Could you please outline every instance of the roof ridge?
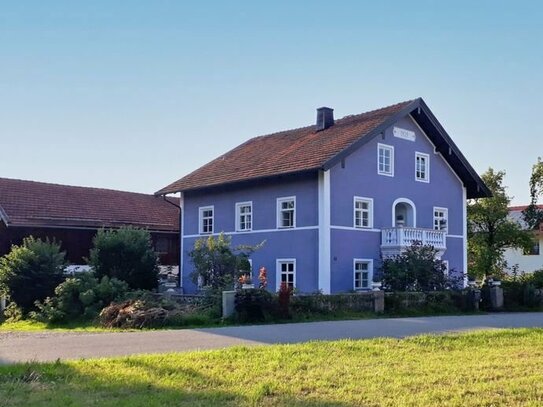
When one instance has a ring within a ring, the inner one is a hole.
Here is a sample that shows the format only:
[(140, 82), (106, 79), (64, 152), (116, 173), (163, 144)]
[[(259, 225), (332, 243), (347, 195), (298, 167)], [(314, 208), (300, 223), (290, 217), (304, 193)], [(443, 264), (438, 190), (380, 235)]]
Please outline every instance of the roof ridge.
[(76, 185), (62, 184), (54, 182), (47, 182), (30, 180), (4, 177), (0, 177), (0, 181), (4, 180), (9, 181), (21, 182), (28, 183), (44, 185), (48, 186), (65, 187), (83, 189), (88, 190), (103, 191), (116, 192), (128, 194), (140, 195), (152, 197), (155, 195), (151, 194), (145, 194), (147, 193), (120, 190), (109, 188), (92, 187), (86, 186)]
[(348, 115), (336, 120), (334, 125), (319, 132), (314, 124), (288, 129), (256, 136), (249, 139), (211, 160), (156, 192), (155, 195), (159, 195), (208, 186), (216, 186), (222, 184), (303, 171), (318, 169), (341, 151), (351, 146), (360, 138), (372, 131), (375, 127), (385, 122), (390, 117), (405, 109), (409, 106), (422, 99), (418, 98), (404, 101), (353, 115)]
[[(358, 118), (361, 116), (371, 114), (388, 109), (396, 107), (401, 105), (410, 103), (418, 99), (410, 99), (390, 105), (383, 107), (367, 111), (361, 113), (346, 115), (339, 119), (335, 119), (334, 126), (338, 124), (338, 122), (345, 120), (345, 119)], [(253, 140), (279, 135), (285, 133), (295, 132), (296, 131), (308, 129), (316, 126), (314, 124), (307, 125), (283, 130), (275, 132), (252, 137), (243, 143), (239, 145), (233, 149), (222, 155), (224, 155), (240, 147)]]

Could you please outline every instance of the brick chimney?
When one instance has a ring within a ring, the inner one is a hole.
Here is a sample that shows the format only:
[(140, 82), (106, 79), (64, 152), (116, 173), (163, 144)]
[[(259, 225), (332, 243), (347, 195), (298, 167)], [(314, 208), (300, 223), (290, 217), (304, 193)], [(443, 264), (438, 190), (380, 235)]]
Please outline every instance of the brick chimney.
[(317, 111), (316, 130), (319, 131), (324, 130), (334, 125), (333, 109), (328, 107), (319, 107)]

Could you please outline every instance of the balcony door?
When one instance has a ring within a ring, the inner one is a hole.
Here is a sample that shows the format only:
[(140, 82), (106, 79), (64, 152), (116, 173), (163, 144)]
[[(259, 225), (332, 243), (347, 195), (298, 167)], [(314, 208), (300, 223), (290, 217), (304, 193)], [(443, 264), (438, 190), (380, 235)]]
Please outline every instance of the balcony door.
[(392, 225), (394, 227), (416, 227), (416, 209), (414, 203), (410, 200), (406, 198), (400, 198), (394, 201), (392, 210), (393, 214)]

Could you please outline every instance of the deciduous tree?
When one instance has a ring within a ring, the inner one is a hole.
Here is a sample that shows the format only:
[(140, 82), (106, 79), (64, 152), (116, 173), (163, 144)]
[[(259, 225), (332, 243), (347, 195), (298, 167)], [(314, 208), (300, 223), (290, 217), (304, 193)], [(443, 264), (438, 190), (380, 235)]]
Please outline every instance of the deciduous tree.
[(474, 278), (479, 278), (489, 275), (500, 277), (504, 275), (507, 265), (504, 259), (503, 254), (506, 248), (529, 248), (532, 244), (532, 237), (530, 232), (523, 229), (522, 226), (508, 217), (508, 207), (511, 199), (506, 192), (506, 188), (503, 184), (505, 171), (495, 171), (490, 167), (481, 177), (492, 193), (492, 197), (474, 199), (470, 201), (467, 208), (468, 220), (468, 247), (469, 275)]

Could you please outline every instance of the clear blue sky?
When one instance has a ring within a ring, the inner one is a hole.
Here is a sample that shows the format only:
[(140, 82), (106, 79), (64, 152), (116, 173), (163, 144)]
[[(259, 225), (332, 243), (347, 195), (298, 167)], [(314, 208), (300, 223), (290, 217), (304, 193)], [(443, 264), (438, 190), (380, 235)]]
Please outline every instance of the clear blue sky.
[(532, 164), (543, 154), (543, 4), (539, 1), (406, 1), (402, 2), (352, 1), (185, 2), (181, 1), (108, 1), (32, 1), (4, 2), (0, 10), (0, 176), (152, 193), (252, 136), (314, 123), (316, 106), (328, 105), (339, 117), (422, 96), (478, 172), (482, 172), (490, 166), (507, 171), (506, 181), (515, 204), (528, 201), (528, 181)]

